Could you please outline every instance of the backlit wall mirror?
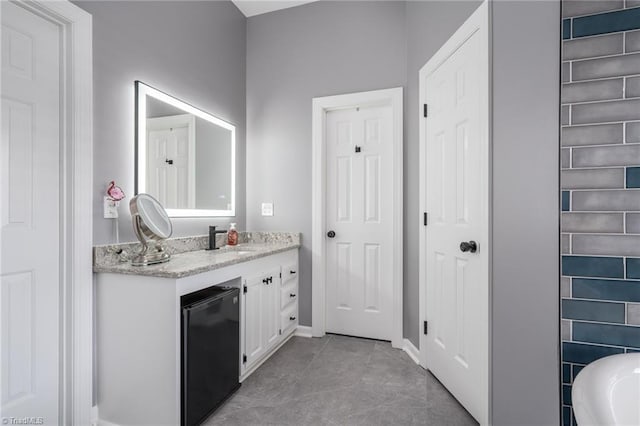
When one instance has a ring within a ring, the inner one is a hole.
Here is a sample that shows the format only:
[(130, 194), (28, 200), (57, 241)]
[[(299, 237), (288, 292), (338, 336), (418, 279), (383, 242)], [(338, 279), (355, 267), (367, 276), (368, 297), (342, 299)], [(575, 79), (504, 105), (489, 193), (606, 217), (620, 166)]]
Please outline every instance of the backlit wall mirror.
[(136, 194), (147, 193), (153, 196), (164, 206), (170, 217), (190, 217), (235, 216), (235, 126), (176, 98), (141, 82), (136, 80)]

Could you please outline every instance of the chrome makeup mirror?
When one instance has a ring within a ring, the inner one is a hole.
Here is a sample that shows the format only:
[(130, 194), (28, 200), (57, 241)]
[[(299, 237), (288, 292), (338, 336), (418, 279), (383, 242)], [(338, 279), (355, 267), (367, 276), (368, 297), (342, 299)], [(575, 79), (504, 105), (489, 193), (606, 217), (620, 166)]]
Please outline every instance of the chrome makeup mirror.
[(170, 217), (194, 217), (235, 216), (235, 126), (187, 103), (141, 82), (136, 80), (136, 193), (149, 193), (162, 203)]
[(129, 205), (132, 218), (134, 231), (142, 246), (142, 250), (131, 260), (132, 266), (143, 266), (166, 262), (170, 260), (170, 255), (164, 251), (160, 245), (156, 244), (150, 249), (149, 240), (156, 241), (160, 241), (170, 237), (172, 233), (172, 224), (170, 219), (162, 205), (153, 197), (148, 194), (143, 193), (137, 195), (131, 199)]

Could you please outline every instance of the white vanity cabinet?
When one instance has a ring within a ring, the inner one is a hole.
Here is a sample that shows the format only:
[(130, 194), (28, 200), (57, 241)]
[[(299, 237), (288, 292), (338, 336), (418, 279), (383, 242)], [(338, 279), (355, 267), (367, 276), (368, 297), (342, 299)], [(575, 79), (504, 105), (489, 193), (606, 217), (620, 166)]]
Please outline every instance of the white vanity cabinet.
[(293, 335), (298, 323), (298, 285), (297, 280), (298, 252), (296, 248), (205, 272), (178, 278), (111, 273), (96, 273), (96, 327), (97, 395), (98, 415), (101, 423), (115, 425), (146, 424), (161, 425), (180, 425), (181, 371), (181, 296), (222, 283), (238, 287), (241, 295), (240, 312), (240, 381), (244, 380)]
[(266, 272), (247, 278), (243, 284), (244, 307), (244, 352), (242, 362), (243, 366), (241, 379), (243, 379), (260, 365), (260, 361), (266, 359), (265, 354), (269, 354), (274, 348), (285, 341), (295, 330), (298, 324), (298, 312), (297, 295), (298, 291), (297, 272), (297, 258), (294, 262), (288, 262)]
[(250, 370), (257, 361), (277, 343), (279, 336), (279, 293), (279, 276), (281, 268), (279, 267), (266, 273), (247, 278), (243, 285), (244, 303), (245, 309), (244, 313), (245, 349), (242, 362), (244, 371)]
[(295, 262), (283, 265), (281, 274), (280, 299), (280, 329), (281, 333), (286, 334), (295, 329), (298, 324), (298, 264)]

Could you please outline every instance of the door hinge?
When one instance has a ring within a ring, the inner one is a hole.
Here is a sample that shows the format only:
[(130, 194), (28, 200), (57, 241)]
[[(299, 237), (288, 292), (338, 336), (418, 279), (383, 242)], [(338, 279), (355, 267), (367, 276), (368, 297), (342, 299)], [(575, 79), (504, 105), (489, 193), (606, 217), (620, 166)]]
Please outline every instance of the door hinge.
[(428, 115), (428, 108), (427, 104), (424, 104), (423, 107), (423, 113), (424, 117), (427, 117)]
[(280, 271), (279, 277), (282, 278), (282, 274)]
[(280, 328), (279, 330), (279, 335), (283, 334), (282, 333), (282, 331)]
[(246, 354), (243, 354), (243, 359), (242, 357), (243, 361), (243, 365), (244, 364), (247, 362), (247, 358)]
[(428, 333), (428, 322), (426, 321), (425, 320), (423, 325), (424, 329), (423, 332), (426, 336)]
[(423, 214), (423, 225), (426, 226), (428, 225), (428, 214), (429, 213), (425, 212)]
[(244, 293), (246, 294), (248, 290), (248, 288), (245, 284), (243, 287), (243, 293)]

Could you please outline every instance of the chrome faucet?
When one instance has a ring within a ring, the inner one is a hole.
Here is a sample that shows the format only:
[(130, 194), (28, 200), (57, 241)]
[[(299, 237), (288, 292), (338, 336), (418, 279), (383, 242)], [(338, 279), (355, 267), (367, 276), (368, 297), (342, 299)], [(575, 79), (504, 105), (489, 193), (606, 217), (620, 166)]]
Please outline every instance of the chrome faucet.
[(216, 246), (216, 235), (219, 234), (225, 233), (228, 231), (224, 230), (216, 230), (216, 226), (209, 226), (209, 242), (207, 250), (216, 250), (220, 248)]

